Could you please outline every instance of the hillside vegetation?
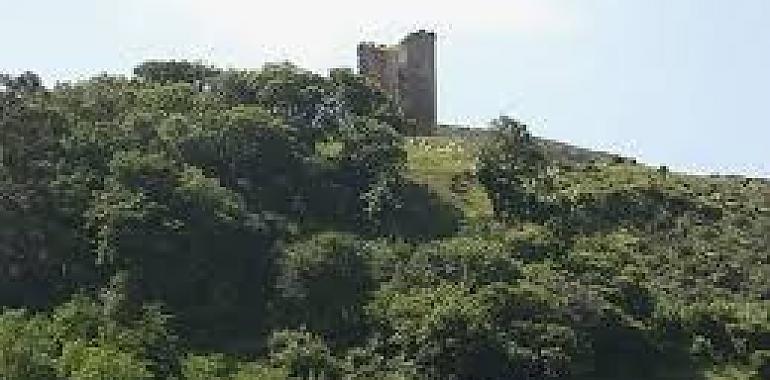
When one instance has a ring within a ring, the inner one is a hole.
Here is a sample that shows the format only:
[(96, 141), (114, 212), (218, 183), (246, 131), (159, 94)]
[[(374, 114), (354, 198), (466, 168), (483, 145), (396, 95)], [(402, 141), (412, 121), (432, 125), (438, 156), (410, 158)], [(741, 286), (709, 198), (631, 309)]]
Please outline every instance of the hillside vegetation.
[(770, 184), (756, 179), (691, 176), (537, 139), (517, 120), (501, 116), (482, 132), (442, 130), (437, 136), (404, 136), (399, 131), (411, 130), (396, 104), (369, 82), (344, 69), (320, 76), (288, 64), (268, 65), (258, 70), (225, 70), (187, 62), (147, 62), (137, 67), (133, 77), (103, 76), (44, 89), (36, 75), (1, 76), (0, 173), (0, 374), (3, 379), (182, 379), (583, 379), (770, 379)]

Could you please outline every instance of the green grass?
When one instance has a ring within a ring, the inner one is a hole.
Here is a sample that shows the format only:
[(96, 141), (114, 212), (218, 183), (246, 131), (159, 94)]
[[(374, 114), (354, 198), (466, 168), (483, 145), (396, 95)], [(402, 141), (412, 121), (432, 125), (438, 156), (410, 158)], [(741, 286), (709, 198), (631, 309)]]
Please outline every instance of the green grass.
[(476, 155), (478, 147), (474, 142), (455, 137), (414, 137), (407, 140), (406, 149), (408, 154), (407, 171), (408, 178), (416, 183), (425, 185), (442, 200), (456, 206), (462, 211), (464, 219), (470, 222), (490, 218), (492, 214), (491, 204), (485, 192), (474, 178), (476, 166)]

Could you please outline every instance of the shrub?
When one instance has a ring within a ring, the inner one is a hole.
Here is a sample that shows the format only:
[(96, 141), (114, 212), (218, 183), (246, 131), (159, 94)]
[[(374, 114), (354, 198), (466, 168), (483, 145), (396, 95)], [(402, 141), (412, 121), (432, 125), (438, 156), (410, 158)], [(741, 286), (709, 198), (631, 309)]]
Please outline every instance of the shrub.
[(339, 376), (339, 368), (336, 359), (324, 341), (311, 333), (301, 330), (281, 330), (273, 333), (268, 342), (270, 362), (273, 366), (287, 369), (291, 376), (300, 378), (335, 379)]
[(543, 151), (534, 141), (524, 124), (507, 117), (502, 117), (491, 122), (495, 129), (493, 137), (483, 146), (479, 156), (478, 178), (490, 197), (496, 217), (504, 219), (522, 218), (526, 220), (542, 220), (546, 217), (551, 206), (543, 196), (550, 190), (551, 182), (548, 170), (549, 164)]
[(149, 368), (149, 363), (138, 358), (130, 353), (124, 352), (112, 347), (102, 346), (90, 346), (81, 342), (72, 342), (64, 345), (61, 356), (57, 361), (57, 367), (59, 375), (73, 380), (147, 380), (155, 378)]
[(0, 317), (0, 378), (11, 380), (48, 380), (54, 377), (54, 366), (57, 355), (57, 345), (52, 333), (49, 322), (43, 318), (29, 315), (21, 311), (6, 311)]

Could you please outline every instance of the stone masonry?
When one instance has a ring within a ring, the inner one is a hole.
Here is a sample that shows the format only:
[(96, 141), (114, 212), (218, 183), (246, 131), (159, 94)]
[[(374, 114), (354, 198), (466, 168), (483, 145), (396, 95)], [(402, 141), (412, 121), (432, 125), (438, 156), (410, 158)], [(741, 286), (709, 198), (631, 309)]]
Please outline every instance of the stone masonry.
[(420, 30), (406, 36), (398, 45), (385, 45), (368, 42), (360, 43), (358, 47), (358, 61), (359, 73), (372, 79), (396, 100), (403, 110), (405, 116), (413, 125), (416, 130), (407, 132), (420, 135), (431, 134), (437, 126), (437, 86), (435, 65), (436, 49), (436, 33)]

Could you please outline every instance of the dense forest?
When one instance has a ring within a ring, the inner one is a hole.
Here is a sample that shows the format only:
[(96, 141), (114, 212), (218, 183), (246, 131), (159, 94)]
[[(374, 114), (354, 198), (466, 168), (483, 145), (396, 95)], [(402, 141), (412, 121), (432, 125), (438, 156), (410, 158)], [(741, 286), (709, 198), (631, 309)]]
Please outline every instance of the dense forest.
[(766, 180), (684, 175), (600, 154), (577, 159), (546, 147), (515, 119), (500, 116), (484, 132), (410, 136), (400, 133), (410, 129), (397, 104), (373, 84), (349, 70), (336, 69), (323, 76), (288, 64), (270, 64), (256, 70), (223, 69), (185, 61), (148, 61), (136, 67), (132, 76), (106, 75), (45, 87), (34, 73), (0, 76), (0, 378), (9, 380), (270, 379), (633, 379), (770, 379), (770, 185)]

